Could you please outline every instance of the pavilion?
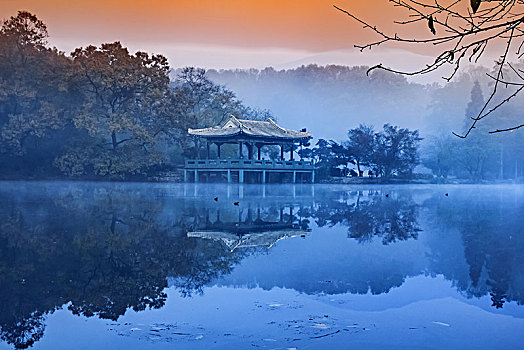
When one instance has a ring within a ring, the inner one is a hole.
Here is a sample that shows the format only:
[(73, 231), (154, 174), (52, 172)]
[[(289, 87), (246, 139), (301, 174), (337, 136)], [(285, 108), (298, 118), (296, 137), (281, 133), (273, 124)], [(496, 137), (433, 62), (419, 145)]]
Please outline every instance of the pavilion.
[[(299, 131), (291, 130), (280, 127), (270, 118), (265, 121), (244, 120), (231, 116), (222, 125), (203, 129), (188, 129), (188, 134), (196, 137), (197, 149), (200, 150), (200, 146), (203, 141), (207, 150), (205, 159), (186, 160), (184, 172), (184, 181), (188, 181), (191, 174), (193, 182), (198, 182), (202, 178), (207, 180), (214, 178), (219, 180), (224, 179), (231, 184), (233, 177), (238, 178), (238, 183), (250, 182), (259, 183), (267, 183), (270, 178), (275, 182), (283, 182), (285, 177), (290, 175), (292, 183), (301, 182), (314, 182), (314, 167), (311, 161), (294, 160), (294, 154), (296, 147), (306, 144), (311, 138), (311, 133), (303, 129)], [(280, 160), (267, 160), (261, 159), (261, 151), (263, 146), (275, 145), (280, 147)], [(221, 147), (225, 144), (238, 144), (238, 157), (226, 159), (221, 157)], [(210, 149), (214, 144), (216, 148), (216, 157), (211, 159)], [(285, 160), (285, 153), (289, 152), (289, 157)], [(247, 156), (243, 151), (247, 147)]]

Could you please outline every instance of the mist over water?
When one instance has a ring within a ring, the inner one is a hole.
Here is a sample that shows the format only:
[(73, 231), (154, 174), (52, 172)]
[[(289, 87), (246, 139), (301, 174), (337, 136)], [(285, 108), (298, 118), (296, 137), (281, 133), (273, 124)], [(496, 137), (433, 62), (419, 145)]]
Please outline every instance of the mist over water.
[(515, 348), (522, 342), (524, 277), (521, 267), (524, 262), (524, 186), (381, 185), (361, 186), (222, 185), (46, 182), (1, 182), (0, 187), (1, 208), (0, 245), (0, 348), (27, 347), (54, 349), (75, 344), (84, 348), (97, 348), (102, 344), (112, 344), (112, 348), (198, 348), (214, 346), (218, 348), (262, 346), (323, 348), (350, 344), (380, 348), (421, 347), (431, 338), (435, 347)]

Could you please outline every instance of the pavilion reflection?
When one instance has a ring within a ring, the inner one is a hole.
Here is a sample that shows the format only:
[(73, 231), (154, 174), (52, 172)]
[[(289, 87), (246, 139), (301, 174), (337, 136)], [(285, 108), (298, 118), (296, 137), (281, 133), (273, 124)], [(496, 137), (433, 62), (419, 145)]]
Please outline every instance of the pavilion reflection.
[(308, 225), (310, 222), (294, 214), (294, 205), (275, 207), (263, 207), (259, 204), (256, 208), (238, 209), (238, 215), (236, 219), (232, 220), (230, 214), (225, 220), (221, 214), (221, 210), (217, 209), (212, 213), (210, 209), (206, 209), (205, 218), (196, 217), (194, 230), (187, 233), (187, 237), (194, 238), (201, 238), (216, 241), (223, 245), (224, 248), (232, 252), (236, 249), (257, 247), (270, 248), (277, 242), (283, 239), (300, 236), (305, 237), (309, 235), (311, 230)]

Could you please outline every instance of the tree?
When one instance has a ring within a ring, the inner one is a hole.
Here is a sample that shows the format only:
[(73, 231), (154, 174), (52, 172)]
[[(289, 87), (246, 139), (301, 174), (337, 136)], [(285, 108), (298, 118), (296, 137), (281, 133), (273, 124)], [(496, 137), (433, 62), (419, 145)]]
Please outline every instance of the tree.
[[(513, 99), (524, 89), (524, 70), (515, 67), (512, 62), (522, 58), (524, 23), (524, 4), (519, 0), (501, 1), (471, 0), (470, 4), (464, 0), (390, 0), (391, 4), (407, 11), (407, 17), (397, 18), (394, 24), (412, 27), (415, 34), (414, 38), (396, 34), (389, 34), (384, 30), (361, 19), (350, 12), (336, 6), (336, 8), (375, 33), (380, 39), (371, 43), (355, 46), (361, 50), (368, 49), (387, 43), (395, 43), (409, 45), (423, 45), (441, 49), (433, 62), (418, 70), (411, 72), (401, 71), (386, 67), (381, 64), (371, 67), (368, 71), (379, 69), (406, 75), (417, 75), (429, 73), (444, 67), (450, 68), (451, 72), (444, 78), (449, 82), (467, 60), (475, 64), (484, 54), (488, 46), (496, 47), (499, 41), (505, 44), (499, 47), (500, 53), (494, 73), (489, 75), (493, 81), (493, 88), (489, 97), (474, 117), (463, 134), (457, 136), (466, 138), (478, 123), (502, 105)], [(524, 124), (518, 124), (511, 127), (491, 130), (491, 134), (521, 128)], [(427, 32), (421, 31), (421, 26), (427, 26)], [(501, 97), (498, 92), (504, 88)]]
[(22, 47), (26, 46), (33, 47), (44, 50), (47, 44), (48, 33), (46, 25), (34, 15), (26, 11), (19, 11), (17, 17), (11, 17), (2, 24), (2, 34), (6, 36), (8, 40), (12, 40)]
[(69, 69), (70, 63), (61, 53), (46, 48), (46, 41), (48, 36), (45, 24), (36, 17), (28, 12), (20, 11), (17, 16), (5, 21), (0, 29), (0, 117), (1, 139), (5, 150), (18, 154), (25, 154), (27, 141), (32, 138), (42, 138), (66, 125), (70, 117), (71, 103), (76, 99), (70, 94), (66, 75), (56, 75), (55, 71), (65, 71)]
[[(483, 179), (490, 164), (494, 165), (493, 158), (497, 140), (489, 137), (488, 132), (487, 125), (481, 125), (471, 132), (469, 137), (464, 142), (456, 144), (456, 160), (461, 167), (468, 173), (471, 180), (477, 182)], [(482, 91), (478, 82), (475, 82), (471, 91), (471, 99), (467, 106), (465, 113), (465, 129), (469, 129), (469, 120), (478, 113), (485, 103)]]
[(374, 144), (374, 130), (372, 126), (368, 126), (364, 124), (360, 124), (358, 128), (352, 129), (348, 131), (348, 141), (343, 145), (346, 147), (349, 154), (354, 162), (356, 163), (358, 172), (358, 176), (362, 176), (361, 165), (369, 165), (370, 162)]
[(423, 139), (419, 137), (418, 130), (412, 131), (387, 124), (385, 124), (382, 131), (375, 134), (374, 148), (371, 157), (371, 161), (379, 175), (383, 177), (388, 178), (393, 175), (406, 176), (411, 176), (414, 168), (419, 162), (417, 149), (420, 142)]
[(316, 173), (318, 178), (327, 178), (331, 176), (340, 176), (341, 174), (338, 168), (340, 166), (346, 169), (347, 165), (350, 160), (346, 149), (340, 144), (332, 140), (319, 139), (315, 147), (308, 151), (305, 149), (299, 152), (301, 157), (308, 157), (312, 158), (317, 170)]
[(424, 166), (432, 170), (433, 174), (440, 178), (446, 179), (448, 176), (456, 166), (456, 149), (457, 145), (454, 139), (450, 136), (440, 136), (438, 137), (434, 136), (430, 138), (423, 152), (422, 162)]
[(155, 147), (155, 141), (158, 134), (164, 131), (165, 121), (169, 116), (169, 103), (172, 99), (170, 95), (167, 58), (160, 55), (151, 55), (140, 51), (132, 55), (118, 42), (106, 44), (102, 44), (100, 48), (92, 46), (77, 49), (72, 53), (76, 83), (83, 93), (84, 98), (74, 118), (76, 128), (87, 131), (89, 138), (58, 159), (56, 163), (63, 171), (71, 175), (87, 174), (91, 171), (99, 175), (113, 175), (122, 176), (127, 173), (141, 173), (150, 166), (164, 162), (164, 157)]
[(78, 139), (78, 134), (74, 127), (72, 118), (82, 97), (71, 83), (70, 74), (72, 67), (72, 61), (58, 50), (46, 48), (47, 28), (36, 16), (21, 10), (16, 17), (12, 17), (1, 25), (0, 32), (0, 174), (4, 177), (43, 177), (61, 175), (53, 165), (53, 160), (67, 149), (71, 141)]

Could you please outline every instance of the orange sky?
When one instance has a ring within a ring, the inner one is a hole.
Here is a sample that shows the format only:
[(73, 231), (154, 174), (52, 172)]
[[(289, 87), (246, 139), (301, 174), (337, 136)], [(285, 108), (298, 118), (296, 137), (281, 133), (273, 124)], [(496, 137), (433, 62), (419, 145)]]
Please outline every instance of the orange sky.
[(17, 10), (26, 9), (38, 15), (48, 24), (51, 35), (55, 37), (89, 38), (95, 41), (113, 38), (132, 39), (138, 41), (151, 41), (195, 43), (209, 43), (221, 45), (295, 48), (316, 51), (348, 46), (357, 35), (363, 35), (364, 31), (354, 32), (358, 27), (331, 6), (336, 3), (368, 17), (379, 19), (385, 15), (376, 15), (385, 11), (374, 11), (381, 4), (387, 3), (387, 0), (357, 1), (353, 0), (160, 0), (28, 0), (0, 0), (0, 14), (5, 18), (15, 14)]
[(354, 44), (366, 42), (374, 38), (370, 32), (333, 8), (333, 4), (349, 9), (354, 13), (374, 23), (387, 25), (393, 21), (393, 9), (386, 0), (151, 0), (0, 0), (0, 17), (6, 18), (23, 9), (34, 13), (47, 24), (51, 36), (50, 43), (67, 52), (79, 46), (119, 40), (134, 50), (142, 50), (165, 54), (175, 66), (193, 63), (197, 65), (222, 67), (231, 66), (261, 66), (299, 60), (303, 57), (344, 48), (352, 48)]

